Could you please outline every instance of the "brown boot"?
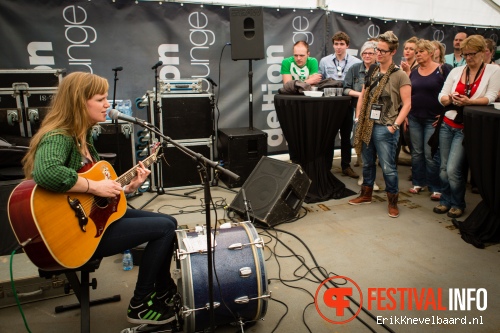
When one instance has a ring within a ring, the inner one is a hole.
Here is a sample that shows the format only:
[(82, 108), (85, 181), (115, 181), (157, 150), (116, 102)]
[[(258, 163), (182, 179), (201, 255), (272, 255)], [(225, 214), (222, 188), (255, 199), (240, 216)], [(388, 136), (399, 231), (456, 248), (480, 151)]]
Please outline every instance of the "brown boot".
[(387, 192), (388, 204), (388, 215), (391, 217), (395, 218), (399, 216), (399, 210), (397, 206), (398, 200), (398, 193), (394, 194)]
[(357, 198), (349, 200), (349, 202), (348, 203), (352, 205), (367, 204), (371, 203), (372, 199), (372, 197), (373, 187), (363, 186), (361, 186), (361, 190), (360, 194)]

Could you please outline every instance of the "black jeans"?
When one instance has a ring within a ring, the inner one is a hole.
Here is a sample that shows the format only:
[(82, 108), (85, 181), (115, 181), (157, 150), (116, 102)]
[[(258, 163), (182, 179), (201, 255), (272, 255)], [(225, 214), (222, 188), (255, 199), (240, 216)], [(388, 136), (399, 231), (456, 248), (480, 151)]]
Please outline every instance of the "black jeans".
[(170, 275), (170, 266), (174, 248), (175, 231), (177, 227), (177, 222), (175, 218), (169, 215), (151, 212), (132, 209), (127, 209), (125, 215), (120, 219), (112, 223), (105, 232), (93, 258), (105, 257), (117, 254), (147, 242), (142, 258), (135, 290), (134, 291), (134, 297), (141, 299), (154, 290), (159, 291), (163, 291), (170, 287), (173, 281)]

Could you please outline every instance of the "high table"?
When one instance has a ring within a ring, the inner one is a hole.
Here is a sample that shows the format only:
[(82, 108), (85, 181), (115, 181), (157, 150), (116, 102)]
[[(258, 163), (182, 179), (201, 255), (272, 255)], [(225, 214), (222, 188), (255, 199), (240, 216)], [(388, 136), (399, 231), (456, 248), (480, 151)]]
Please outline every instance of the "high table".
[(350, 105), (351, 96), (327, 97), (311, 97), (300, 95), (288, 95), (276, 94), (274, 98), (275, 109), (285, 138), (287, 142), (292, 162), (300, 164), (303, 169), (312, 181), (307, 195), (304, 201), (310, 203), (343, 198), (356, 193), (346, 188), (344, 184), (331, 173), (335, 137), (345, 117), (353, 117)]
[(464, 137), (466, 153), (472, 175), (478, 187), (482, 200), (474, 209), (464, 222), (454, 222), (459, 229), (462, 237), (465, 241), (479, 248), (484, 248), (484, 243), (500, 241), (500, 126), (500, 110), (496, 110), (493, 106), (472, 106), (464, 108)]

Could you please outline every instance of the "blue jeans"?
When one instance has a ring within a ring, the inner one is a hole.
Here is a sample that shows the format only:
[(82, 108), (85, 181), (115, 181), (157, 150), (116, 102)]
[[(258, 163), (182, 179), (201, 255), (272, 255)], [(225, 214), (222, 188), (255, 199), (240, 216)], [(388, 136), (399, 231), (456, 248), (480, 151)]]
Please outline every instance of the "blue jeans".
[(434, 157), (431, 156), (431, 147), (427, 143), (436, 129), (431, 125), (436, 119), (432, 119), (420, 118), (409, 115), (410, 136), (412, 147), (411, 153), (412, 179), (413, 185), (422, 187), (427, 186), (430, 192), (441, 192), (440, 167), (440, 154), (438, 150)]
[(363, 171), (363, 186), (373, 187), (376, 175), (376, 156), (378, 155), (382, 170), (386, 186), (386, 192), (393, 194), (399, 193), (398, 184), (398, 174), (395, 161), (396, 151), (399, 138), (399, 130), (396, 130), (394, 134), (390, 132), (387, 126), (383, 125), (374, 124), (371, 139), (367, 146), (365, 142), (362, 145)]
[(440, 130), (439, 141), (441, 161), (440, 170), (440, 176), (442, 184), (442, 192), (440, 204), (452, 208), (465, 209), (465, 191), (466, 187), (465, 150), (463, 143), (464, 134), (462, 129), (454, 128), (443, 122)]
[(153, 291), (161, 292), (166, 290), (172, 286), (173, 281), (170, 275), (170, 266), (174, 248), (175, 231), (177, 227), (177, 222), (175, 218), (168, 215), (132, 209), (127, 209), (125, 215), (120, 219), (112, 223), (105, 232), (95, 253), (93, 258), (105, 257), (117, 254), (147, 242), (147, 245), (144, 251), (139, 269), (136, 287), (134, 291), (134, 297), (141, 300), (148, 294)]

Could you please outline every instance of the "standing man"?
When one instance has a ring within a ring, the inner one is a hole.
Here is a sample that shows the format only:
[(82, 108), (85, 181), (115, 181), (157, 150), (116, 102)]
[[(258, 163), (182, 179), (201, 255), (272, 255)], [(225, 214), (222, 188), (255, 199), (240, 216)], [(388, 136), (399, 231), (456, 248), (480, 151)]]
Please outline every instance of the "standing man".
[(321, 80), (321, 76), (318, 72), (318, 63), (316, 58), (310, 56), (309, 46), (307, 42), (303, 41), (299, 41), (294, 44), (292, 57), (285, 58), (282, 62), (280, 74), (282, 74), (283, 85), (292, 80), (299, 80), (312, 85), (318, 84)]
[(445, 63), (447, 63), (454, 67), (452, 68), (463, 66), (467, 65), (466, 64), (465, 58), (462, 57), (461, 54), (460, 46), (461, 42), (467, 38), (467, 34), (464, 32), (460, 32), (456, 34), (453, 42), (454, 52), (450, 54), (445, 55)]
[[(329, 55), (320, 59), (319, 71), (321, 74), (323, 79), (330, 78), (341, 81), (341, 88), (346, 75), (350, 67), (357, 63), (361, 63), (361, 60), (353, 56), (347, 55), (347, 48), (349, 47), (350, 39), (346, 33), (339, 31), (333, 35), (332, 40), (334, 50), (334, 54)], [(354, 172), (350, 165), (351, 162), (352, 148), (350, 139), (353, 126), (353, 110), (345, 119), (340, 128), (341, 150), (341, 163), (342, 173), (347, 176), (357, 179), (360, 176)]]

